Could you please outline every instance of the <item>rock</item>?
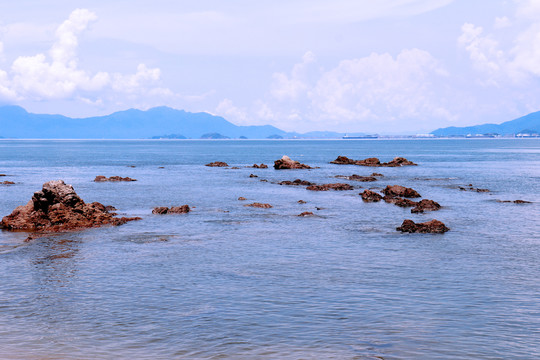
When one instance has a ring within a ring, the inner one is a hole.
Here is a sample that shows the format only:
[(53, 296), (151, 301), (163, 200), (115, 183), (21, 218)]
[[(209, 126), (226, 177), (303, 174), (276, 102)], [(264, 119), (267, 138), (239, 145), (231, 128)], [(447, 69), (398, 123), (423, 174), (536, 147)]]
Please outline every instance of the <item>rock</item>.
[(112, 176), (108, 178), (104, 176), (100, 175), (94, 179), (94, 182), (108, 182), (106, 181), (113, 182), (118, 182), (122, 181), (126, 182), (137, 181), (136, 179), (133, 179), (129, 177)]
[(360, 192), (360, 194), (364, 202), (379, 202), (383, 197), (379, 194), (370, 190), (365, 189), (361, 194)]
[(524, 204), (529, 204), (533, 202), (517, 199), (519, 200), (513, 200), (515, 201), (509, 200), (495, 200), (498, 202), (503, 203), (507, 203)]
[(314, 216), (316, 215), (311, 212), (305, 211), (307, 212), (303, 212), (300, 214), (296, 216), (302, 217), (309, 216)]
[(304, 186), (315, 185), (315, 184), (308, 181), (303, 180), (299, 179), (295, 179), (294, 181), (282, 181), (279, 183), (277, 184), (281, 185), (285, 185), (300, 186)]
[(54, 232), (84, 229), (106, 225), (120, 225), (133, 220), (140, 220), (140, 217), (125, 218), (127, 217), (117, 218), (113, 214), (108, 212), (105, 206), (97, 202), (87, 204), (76, 194), (72, 186), (65, 184), (61, 179), (45, 183), (41, 191), (35, 192), (30, 201), (25, 205), (17, 207), (10, 215), (4, 217), (0, 223), (0, 227), (11, 231), (15, 230), (47, 232)]
[(152, 213), (155, 214), (161, 215), (168, 214), (182, 214), (189, 213), (191, 208), (187, 205), (181, 205), (183, 206), (170, 207), (172, 208), (164, 207), (157, 207), (153, 209)]
[(347, 190), (351, 190), (355, 189), (351, 185), (343, 183), (331, 183), (333, 184), (312, 185), (311, 185), (306, 188), (307, 190), (316, 191), (322, 191), (335, 190), (340, 191)]
[(375, 172), (371, 174), (371, 176), (376, 177), (384, 177), (384, 175), (379, 173), (375, 173)]
[(254, 174), (250, 174), (250, 176), (248, 177), (253, 178), (258, 178), (258, 176)]
[(424, 200), (419, 201), (413, 209), (411, 209), (411, 213), (422, 213), (425, 211), (434, 211), (439, 210), (441, 206), (436, 202), (432, 200), (426, 199), (422, 199)]
[(462, 191), (466, 191), (483, 192), (490, 192), (490, 190), (489, 189), (475, 188), (474, 188), (472, 184), (470, 184), (465, 187), (459, 186), (459, 189)]
[(414, 198), (421, 197), (420, 194), (413, 189), (398, 185), (394, 185), (392, 186), (388, 185), (382, 192), (386, 195), (392, 197), (403, 197)]
[(397, 157), (387, 163), (381, 163), (379, 159), (374, 157), (370, 158), (367, 158), (363, 160), (356, 160), (343, 156), (338, 156), (335, 161), (330, 162), (334, 164), (347, 165), (354, 165), (376, 167), (397, 167), (409, 165), (418, 165), (402, 157)]
[(349, 180), (364, 182), (370, 182), (377, 181), (377, 178), (376, 178), (372, 176), (362, 176), (355, 174), (354, 174), (350, 176), (337, 175), (336, 178), (343, 178)]
[(8, 176), (6, 174), (0, 174), (0, 177)]
[(264, 208), (272, 208), (272, 205), (266, 203), (262, 203), (255, 202), (255, 203), (243, 205), (247, 207)]
[(165, 169), (165, 167), (164, 166), (160, 166), (160, 167), (157, 168), (159, 169)]
[(240, 167), (238, 167), (234, 166), (236, 167), (232, 167), (229, 169), (236, 170), (240, 169)]
[(306, 201), (302, 200), (300, 200), (296, 203), (302, 204), (306, 204)]
[(108, 205), (109, 206), (105, 206), (105, 209), (106, 211), (111, 213), (117, 210), (114, 206)]
[(258, 181), (263, 182), (267, 182), (269, 181), (265, 179), (261, 179)]
[(278, 170), (285, 169), (311, 169), (311, 167), (307, 165), (291, 159), (287, 156), (285, 155), (280, 159), (275, 161), (274, 164), (274, 169)]
[(215, 161), (207, 164), (204, 166), (213, 167), (228, 167), (229, 165), (227, 163), (219, 161)]
[(265, 169), (269, 167), (265, 164), (261, 164), (259, 165), (255, 164), (251, 167), (256, 168)]
[(396, 201), (392, 202), (397, 206), (402, 207), (414, 207), (418, 206), (418, 203), (408, 199), (400, 198), (396, 198)]
[(404, 220), (401, 226), (395, 229), (398, 231), (412, 233), (442, 233), (446, 232), (450, 230), (445, 224), (437, 220), (432, 220), (428, 222), (420, 223), (415, 223), (411, 220)]
[(243, 201), (248, 200), (244, 197), (239, 197), (238, 199), (239, 201)]
[(2, 181), (4, 182), (0, 182), (1, 185), (11, 185), (15, 184), (15, 182), (9, 181)]

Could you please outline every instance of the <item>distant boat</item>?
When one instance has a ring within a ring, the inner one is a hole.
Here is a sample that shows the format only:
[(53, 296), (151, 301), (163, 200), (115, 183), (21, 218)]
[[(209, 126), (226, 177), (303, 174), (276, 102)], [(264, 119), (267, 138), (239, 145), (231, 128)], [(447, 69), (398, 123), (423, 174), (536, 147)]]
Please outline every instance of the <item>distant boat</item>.
[(354, 136), (350, 136), (346, 135), (341, 138), (343, 139), (374, 139), (378, 138), (378, 135), (370, 135)]

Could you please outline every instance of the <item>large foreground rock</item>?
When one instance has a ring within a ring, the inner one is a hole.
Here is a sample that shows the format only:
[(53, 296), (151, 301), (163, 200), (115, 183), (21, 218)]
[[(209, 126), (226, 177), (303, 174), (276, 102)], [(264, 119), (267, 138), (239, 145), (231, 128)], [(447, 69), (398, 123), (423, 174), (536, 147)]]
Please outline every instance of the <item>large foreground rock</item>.
[(41, 191), (35, 192), (31, 199), (26, 205), (17, 207), (10, 215), (4, 217), (0, 223), (0, 227), (12, 231), (17, 230), (28, 231), (55, 232), (96, 227), (107, 225), (121, 225), (129, 221), (141, 219), (137, 217), (129, 218), (125, 217), (117, 218), (115, 213), (110, 213), (103, 204), (96, 202), (87, 204), (76, 194), (72, 186), (64, 183), (61, 179), (45, 183)]
[(446, 232), (450, 230), (445, 224), (440, 221), (434, 219), (428, 222), (420, 223), (415, 223), (411, 220), (407, 220), (409, 219), (403, 221), (402, 225), (395, 229), (402, 232), (415, 233), (442, 233)]
[(310, 165), (303, 164), (297, 161), (291, 160), (288, 156), (284, 155), (281, 159), (275, 161), (274, 164), (274, 169), (278, 170), (285, 169), (311, 169)]

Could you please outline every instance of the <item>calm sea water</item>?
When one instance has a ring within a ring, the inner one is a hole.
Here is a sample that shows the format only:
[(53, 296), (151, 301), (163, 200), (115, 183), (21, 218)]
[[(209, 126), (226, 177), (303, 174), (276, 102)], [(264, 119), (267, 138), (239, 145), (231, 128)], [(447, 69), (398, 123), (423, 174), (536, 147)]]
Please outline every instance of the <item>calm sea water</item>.
[[(540, 140), (288, 141), (244, 141), (0, 141), (0, 172), (16, 185), (0, 185), (0, 216), (27, 202), (46, 180), (61, 179), (70, 184), (86, 202), (96, 201), (117, 207), (120, 213), (144, 218), (125, 225), (61, 234), (24, 243), (27, 233), (0, 233), (0, 359), (256, 359), (540, 359)], [(364, 204), (358, 195), (362, 187), (382, 188), (389, 184), (407, 185), (444, 206), (440, 211), (416, 215), (405, 209), (384, 203)], [(386, 176), (375, 183), (353, 183), (355, 191), (310, 192), (301, 187), (278, 186), (275, 182), (299, 178), (319, 183), (338, 182), (334, 175), (369, 174), (374, 170)], [(419, 163), (419, 167), (371, 168), (328, 164), (340, 154), (357, 159), (375, 156), (386, 162), (398, 155)], [(441, 220), (452, 230), (444, 235), (398, 233), (395, 229), (406, 218), (416, 221)], [(284, 154), (320, 169), (283, 171), (245, 168), (254, 163), (271, 164)], [(152, 216), (152, 207), (188, 204), (194, 209), (188, 215)], [(135, 177), (138, 181), (127, 183), (93, 183), (95, 175)], [(271, 209), (246, 208), (238, 197), (274, 205)], [(462, 192), (457, 187), (468, 184), (492, 190), (488, 193)], [(210, 168), (203, 165), (219, 159), (241, 169)], [(534, 204), (499, 203), (495, 200), (529, 200)], [(313, 211), (317, 217), (296, 217), (302, 211)]]

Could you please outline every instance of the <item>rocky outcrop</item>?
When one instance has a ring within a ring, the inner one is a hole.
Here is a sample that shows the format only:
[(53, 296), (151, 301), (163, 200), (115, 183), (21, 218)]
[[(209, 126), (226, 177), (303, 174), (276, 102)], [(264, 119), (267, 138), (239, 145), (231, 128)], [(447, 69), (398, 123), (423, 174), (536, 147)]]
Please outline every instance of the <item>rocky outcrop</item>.
[(281, 159), (275, 161), (274, 164), (274, 169), (278, 170), (285, 169), (311, 169), (310, 165), (303, 164), (297, 161), (291, 160), (288, 156), (284, 155)]
[(398, 185), (391, 185), (393, 186), (388, 185), (382, 192), (387, 196), (392, 197), (399, 197), (416, 198), (421, 197), (420, 194), (413, 189)]
[(408, 160), (406, 158), (400, 157), (395, 158), (389, 162), (385, 163), (381, 163), (379, 159), (374, 157), (361, 160), (357, 160), (351, 159), (345, 156), (338, 156), (335, 161), (330, 162), (334, 164), (345, 165), (354, 165), (374, 167), (397, 167), (411, 165), (418, 165)]
[(108, 178), (104, 176), (100, 175), (94, 179), (94, 182), (125, 182), (138, 181), (135, 179), (128, 177), (112, 176)]
[(236, 200), (241, 201), (243, 201), (248, 200), (244, 197), (240, 197)]
[(247, 207), (263, 208), (267, 209), (268, 208), (272, 208), (272, 205), (266, 203), (262, 203), (257, 202), (250, 204), (243, 205)]
[(256, 165), (258, 164), (253, 164), (252, 168), (253, 167), (254, 168), (265, 169), (269, 167), (265, 164), (264, 164)]
[(155, 214), (161, 215), (168, 214), (182, 214), (189, 213), (191, 208), (187, 205), (181, 205), (183, 206), (169, 207), (171, 208), (165, 207), (157, 207), (153, 209), (152, 213)]
[(332, 184), (312, 185), (311, 185), (306, 188), (307, 190), (316, 191), (323, 191), (334, 190), (338, 191), (351, 190), (355, 189), (351, 185), (343, 183), (330, 183)]
[(411, 209), (411, 213), (422, 213), (425, 211), (434, 211), (439, 210), (441, 206), (436, 202), (432, 200), (426, 199), (422, 199), (424, 200), (419, 201), (413, 209)]
[(446, 232), (450, 230), (445, 224), (440, 221), (436, 220), (432, 220), (428, 222), (420, 223), (415, 223), (411, 220), (404, 220), (401, 226), (395, 229), (398, 231), (412, 233), (442, 233)]
[(303, 180), (299, 179), (296, 179), (292, 181), (282, 181), (277, 184), (281, 185), (300, 186), (306, 186), (315, 185), (315, 184), (308, 181)]
[(211, 167), (228, 167), (229, 165), (227, 163), (219, 161), (215, 161), (210, 163), (204, 165), (206, 166)]
[(115, 213), (109, 212), (103, 204), (97, 202), (85, 203), (75, 192), (72, 186), (64, 183), (61, 179), (45, 183), (41, 191), (35, 192), (30, 201), (25, 205), (17, 207), (10, 215), (4, 217), (0, 223), (0, 227), (13, 231), (17, 230), (26, 231), (55, 232), (84, 229), (106, 225), (121, 225), (129, 221), (141, 219), (137, 217), (129, 218), (125, 217), (117, 218)]
[(379, 194), (370, 190), (366, 189), (361, 193), (360, 194), (364, 202), (379, 202), (383, 198), (382, 195)]
[(379, 180), (376, 177), (372, 176), (362, 176), (355, 174), (354, 174), (350, 176), (341, 175), (337, 175), (334, 177), (339, 178), (341, 178), (354, 181), (367, 182), (371, 182)]

